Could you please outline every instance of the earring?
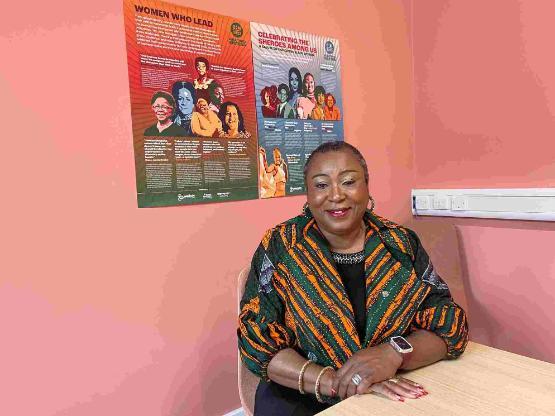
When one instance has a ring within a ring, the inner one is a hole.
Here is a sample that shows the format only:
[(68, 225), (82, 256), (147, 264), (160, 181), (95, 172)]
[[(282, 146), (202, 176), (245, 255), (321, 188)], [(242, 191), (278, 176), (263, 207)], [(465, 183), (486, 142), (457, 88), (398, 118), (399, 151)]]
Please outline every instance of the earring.
[(369, 194), (369, 199), (371, 203), (371, 207), (369, 209), (370, 212), (373, 212), (375, 206), (375, 202), (372, 196), (370, 195)]
[(309, 209), (308, 202), (305, 202), (302, 209), (302, 213), (304, 216), (308, 216)]

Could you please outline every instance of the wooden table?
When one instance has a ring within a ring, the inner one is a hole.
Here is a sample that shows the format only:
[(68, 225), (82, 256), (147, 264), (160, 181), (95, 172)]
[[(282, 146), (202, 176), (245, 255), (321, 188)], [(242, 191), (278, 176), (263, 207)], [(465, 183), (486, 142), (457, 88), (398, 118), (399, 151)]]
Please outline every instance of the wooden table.
[(464, 354), (457, 360), (443, 361), (420, 369), (407, 372), (406, 377), (423, 385), (430, 394), (418, 399), (407, 399), (403, 402), (396, 402), (375, 394), (354, 396), (318, 414), (320, 416), (367, 416), (376, 415), (399, 416), (405, 415), (410, 416), (458, 415), (465, 416), (477, 415), (482, 416), (498, 415), (507, 416), (512, 415), (555, 416), (555, 365), (482, 345), (470, 342)]

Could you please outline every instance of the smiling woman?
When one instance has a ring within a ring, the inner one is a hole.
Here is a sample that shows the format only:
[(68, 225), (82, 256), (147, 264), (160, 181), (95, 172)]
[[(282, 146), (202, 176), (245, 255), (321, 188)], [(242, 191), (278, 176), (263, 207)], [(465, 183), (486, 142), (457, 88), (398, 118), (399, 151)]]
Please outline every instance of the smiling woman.
[(303, 213), (267, 231), (254, 255), (241, 306), (239, 321), (239, 351), (246, 366), (261, 378), (255, 398), (255, 415), (311, 415), (346, 397), (377, 391), (394, 400), (415, 399), (427, 394), (423, 387), (395, 375), (399, 369), (413, 369), (447, 358), (456, 358), (464, 351), (468, 338), (465, 313), (453, 300), (447, 286), (438, 275), (414, 232), (376, 215), (368, 189), (368, 169), (364, 158), (356, 148), (344, 142), (329, 142), (318, 147), (307, 160), (304, 171), (307, 199)]
[(156, 91), (151, 98), (151, 107), (158, 122), (144, 131), (144, 136), (182, 136), (186, 135), (186, 131), (180, 126), (172, 122), (172, 117), (174, 113), (175, 105), (175, 101), (171, 94), (164, 91)]

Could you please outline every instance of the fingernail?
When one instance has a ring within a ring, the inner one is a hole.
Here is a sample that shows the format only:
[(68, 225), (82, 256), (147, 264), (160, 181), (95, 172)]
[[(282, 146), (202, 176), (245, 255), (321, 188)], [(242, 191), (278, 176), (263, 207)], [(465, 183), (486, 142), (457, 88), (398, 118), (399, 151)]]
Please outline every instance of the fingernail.
[(396, 397), (398, 398), (396, 399), (402, 402), (404, 402), (404, 398), (400, 397), (402, 396), (397, 395)]

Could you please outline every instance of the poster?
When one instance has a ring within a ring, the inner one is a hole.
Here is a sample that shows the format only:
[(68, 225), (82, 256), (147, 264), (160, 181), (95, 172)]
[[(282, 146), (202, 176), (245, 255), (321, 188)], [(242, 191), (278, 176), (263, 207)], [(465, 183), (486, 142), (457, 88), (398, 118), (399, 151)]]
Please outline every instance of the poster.
[(253, 86), (252, 54), (249, 22), (159, 1), (137, 0), (123, 0), (128, 61), (138, 203), (139, 207), (150, 207), (250, 199), (258, 198), (257, 173), (258, 155), (255, 104)]
[(251, 22), (251, 28), (256, 106), (258, 125), (259, 151), (258, 159), (259, 171), (259, 193), (261, 198), (271, 198), (305, 193), (303, 170), (306, 159), (317, 146), (326, 141), (343, 140), (343, 112), (340, 76), (340, 52), (338, 40), (322, 36), (298, 32), (282, 28)]

